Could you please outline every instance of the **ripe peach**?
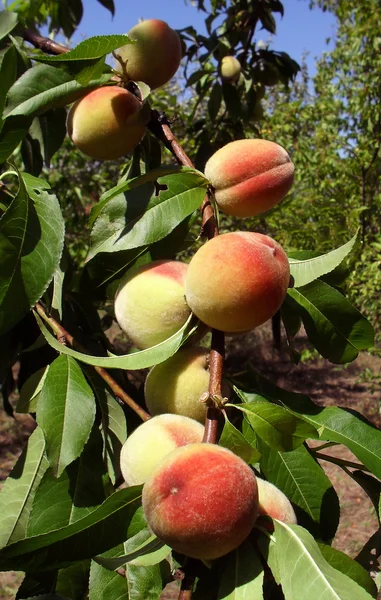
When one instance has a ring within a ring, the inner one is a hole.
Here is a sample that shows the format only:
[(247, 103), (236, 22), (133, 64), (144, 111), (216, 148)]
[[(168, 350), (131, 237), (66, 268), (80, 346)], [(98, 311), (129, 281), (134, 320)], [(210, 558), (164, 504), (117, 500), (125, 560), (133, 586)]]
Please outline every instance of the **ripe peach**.
[(238, 81), (240, 76), (241, 70), (241, 65), (239, 61), (235, 57), (231, 56), (225, 56), (222, 60), (220, 66), (220, 70), (221, 76), (223, 80), (229, 82), (234, 83)]
[[(125, 62), (128, 78), (134, 81), (143, 81), (152, 89), (158, 88), (168, 82), (177, 71), (182, 57), (182, 48), (179, 36), (166, 22), (156, 19), (150, 19), (141, 22), (132, 28), (127, 34), (131, 39), (137, 42), (133, 44), (127, 44), (117, 50), (116, 54)], [(122, 67), (118, 61), (116, 68), (119, 72), (123, 73)]]
[(226, 214), (239, 217), (248, 217), (257, 215), (267, 211), (283, 199), (290, 189), (293, 182), (294, 172), (294, 166), (288, 154), (284, 148), (274, 142), (258, 139), (246, 139), (230, 142), (217, 151), (207, 162), (205, 168), (205, 174), (214, 188), (216, 201), (221, 210)]
[(204, 427), (199, 423), (187, 417), (170, 414), (164, 414), (153, 417), (136, 428), (124, 444), (121, 451), (120, 460), (121, 472), (126, 482), (130, 485), (143, 484), (159, 462), (169, 453), (181, 446), (191, 443), (201, 442), (204, 434)]
[(132, 151), (144, 135), (150, 112), (147, 105), (142, 108), (141, 102), (128, 90), (114, 86), (105, 86), (92, 91), (76, 102), (71, 108), (68, 114), (67, 123), (68, 133), (77, 148), (90, 157), (109, 160), (119, 158)]
[(220, 235), (208, 241), (195, 253), (189, 265), (186, 280), (186, 299), (189, 306), (196, 316), (208, 326), (227, 332), (239, 332), (248, 331), (260, 325), (272, 317), (280, 307), (286, 295), (290, 277), (290, 271), (287, 256), (281, 246), (271, 238), (263, 234), (250, 232), (232, 232)]
[(150, 527), (156, 535), (175, 550), (194, 558), (209, 559), (218, 558), (239, 546), (249, 534), (256, 520), (258, 500), (256, 480), (254, 473), (244, 461), (229, 450), (217, 445), (204, 443), (196, 443), (179, 448), (167, 455), (155, 469), (144, 485), (142, 500), (144, 512)]
[(168, 338), (181, 328), (190, 315), (190, 310), (185, 301), (185, 277), (188, 265), (179, 261), (159, 260), (143, 266), (131, 273), (121, 284), (116, 295), (114, 307), (116, 318), (121, 328), (138, 348), (143, 349), (156, 345)]
[(258, 495), (259, 500), (258, 511), (258, 516), (267, 515), (285, 523), (293, 524), (297, 524), (296, 516), (293, 507), (285, 494), (273, 484), (257, 477)]
[(190, 417), (203, 423), (205, 419), (206, 407), (200, 400), (201, 395), (208, 390), (209, 381), (208, 360), (208, 351), (199, 347), (189, 347), (180, 350), (173, 356), (152, 368), (147, 377), (145, 384), (145, 399), (148, 410), (153, 415), (164, 413), (173, 413)]

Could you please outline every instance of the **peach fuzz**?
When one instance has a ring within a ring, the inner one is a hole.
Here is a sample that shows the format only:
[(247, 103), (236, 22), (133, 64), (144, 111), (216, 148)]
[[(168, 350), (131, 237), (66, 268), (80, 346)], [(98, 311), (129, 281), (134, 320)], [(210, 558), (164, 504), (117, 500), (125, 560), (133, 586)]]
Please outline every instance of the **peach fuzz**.
[(258, 500), (256, 478), (253, 472), (245, 462), (229, 450), (213, 444), (198, 443), (188, 445), (169, 453), (155, 469), (144, 485), (142, 498), (143, 510), (152, 531), (163, 541), (177, 551), (193, 558), (208, 559), (215, 559), (237, 548), (249, 534), (256, 520)]
[(263, 234), (251, 232), (232, 232), (217, 236), (204, 244), (195, 254), (190, 262), (186, 278), (186, 299), (189, 306), (196, 316), (209, 327), (232, 333), (248, 331), (262, 324), (273, 316), (280, 307), (286, 295), (290, 277), (289, 263), (285, 252), (275, 240)]
[(92, 91), (76, 102), (71, 108), (68, 114), (67, 123), (68, 134), (77, 148), (90, 157), (105, 160), (117, 159), (132, 151), (144, 135), (149, 117), (146, 107), (142, 108), (141, 102), (128, 90), (114, 86), (105, 86)]
[(137, 269), (127, 276), (119, 287), (116, 295), (114, 307), (116, 318), (121, 328), (138, 348), (144, 349), (160, 343), (175, 333), (184, 325), (190, 314), (190, 310), (185, 301), (185, 278), (188, 265), (179, 261), (161, 260), (152, 262)]
[(216, 201), (222, 212), (229, 215), (239, 217), (248, 217), (257, 215), (267, 211), (283, 199), (292, 186), (294, 175), (294, 166), (288, 154), (284, 148), (273, 142), (260, 139), (245, 139), (230, 142), (215, 153), (207, 162), (205, 168), (205, 174), (214, 188)]
[(240, 76), (241, 69), (241, 65), (239, 61), (235, 57), (231, 56), (225, 56), (222, 60), (220, 66), (220, 70), (221, 76), (223, 80), (229, 82), (234, 83), (238, 81)]
[(203, 393), (208, 391), (209, 381), (208, 358), (209, 354), (207, 350), (199, 347), (187, 347), (179, 350), (176, 354), (165, 361), (153, 367), (146, 378), (145, 387), (145, 399), (148, 410), (153, 415), (164, 413), (173, 413), (187, 416), (203, 423), (205, 419), (206, 409), (205, 404), (199, 401)]
[(128, 485), (134, 485), (143, 484), (161, 460), (169, 453), (177, 448), (190, 443), (201, 442), (204, 434), (204, 427), (199, 423), (189, 418), (171, 414), (163, 414), (152, 418), (137, 427), (127, 439), (122, 448), (120, 458), (120, 465), (122, 474)]
[[(182, 56), (182, 49), (179, 35), (165, 22), (158, 19), (148, 19), (134, 26), (127, 34), (131, 40), (135, 40), (136, 43), (126, 45), (120, 48), (116, 52), (125, 63), (125, 69), (129, 79), (146, 83), (152, 89), (158, 88), (168, 82), (178, 70)], [(122, 68), (118, 60), (115, 68), (123, 75)]]
[(258, 494), (259, 501), (258, 510), (258, 516), (267, 515), (284, 523), (297, 524), (296, 516), (293, 507), (285, 494), (273, 484), (263, 479), (257, 478)]

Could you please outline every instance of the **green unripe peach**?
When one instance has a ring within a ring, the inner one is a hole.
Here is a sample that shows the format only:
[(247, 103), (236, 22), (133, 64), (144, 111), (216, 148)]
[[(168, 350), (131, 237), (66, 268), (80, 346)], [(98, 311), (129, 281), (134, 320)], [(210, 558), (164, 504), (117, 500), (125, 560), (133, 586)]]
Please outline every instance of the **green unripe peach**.
[(285, 523), (293, 524), (297, 524), (296, 516), (293, 507), (285, 494), (273, 484), (263, 479), (257, 478), (258, 494), (259, 501), (258, 510), (258, 516), (267, 515)]
[(206, 408), (204, 403), (199, 400), (203, 393), (208, 391), (209, 380), (208, 361), (208, 351), (198, 347), (180, 349), (174, 356), (152, 368), (147, 377), (145, 384), (145, 399), (148, 410), (153, 415), (164, 413), (173, 413), (190, 417), (203, 423), (205, 419)]
[(190, 314), (190, 310), (185, 301), (185, 277), (188, 265), (179, 261), (159, 260), (138, 268), (123, 281), (117, 292), (114, 306), (116, 318), (121, 328), (138, 348), (144, 349), (160, 343), (175, 333), (184, 325)]
[(248, 217), (257, 215), (267, 211), (283, 199), (292, 186), (294, 175), (294, 166), (288, 154), (284, 148), (274, 142), (258, 139), (246, 139), (230, 142), (213, 154), (206, 164), (204, 173), (214, 188), (216, 201), (221, 210), (226, 214), (238, 217)]
[(226, 56), (222, 58), (220, 66), (220, 71), (222, 79), (227, 82), (234, 83), (238, 81), (240, 76), (241, 70), (241, 65), (239, 61), (235, 57), (231, 56)]
[(214, 444), (196, 443), (179, 448), (166, 456), (158, 465), (147, 480), (143, 488), (142, 503), (145, 516), (152, 531), (163, 541), (177, 551), (193, 558), (206, 559), (215, 559), (237, 548), (249, 534), (256, 520), (258, 503), (256, 479), (254, 473), (244, 461), (230, 451)]
[(186, 417), (170, 414), (163, 414), (152, 418), (142, 424), (128, 437), (121, 450), (120, 461), (121, 472), (128, 485), (136, 485), (144, 483), (156, 467), (165, 456), (177, 448), (187, 444), (201, 442), (204, 434), (204, 427), (199, 423)]
[[(141, 22), (132, 28), (127, 34), (131, 40), (135, 40), (135, 44), (127, 44), (116, 51), (116, 55), (120, 57), (125, 64), (125, 70), (129, 79), (146, 83), (152, 89), (158, 88), (168, 82), (178, 70), (182, 56), (182, 49), (179, 36), (166, 22), (156, 19), (150, 19)], [(123, 69), (118, 61), (116, 68), (123, 75)]]
[(193, 313), (208, 326), (226, 332), (239, 332), (248, 331), (260, 325), (272, 317), (280, 307), (286, 295), (290, 277), (289, 261), (283, 249), (276, 241), (266, 235), (250, 232), (232, 232), (220, 235), (208, 241), (195, 253), (189, 265), (186, 280), (186, 300)]
[(106, 160), (118, 159), (132, 151), (144, 136), (150, 112), (147, 105), (142, 108), (141, 102), (128, 90), (114, 86), (105, 86), (92, 91), (76, 102), (71, 108), (68, 114), (67, 123), (68, 134), (77, 148), (90, 157)]

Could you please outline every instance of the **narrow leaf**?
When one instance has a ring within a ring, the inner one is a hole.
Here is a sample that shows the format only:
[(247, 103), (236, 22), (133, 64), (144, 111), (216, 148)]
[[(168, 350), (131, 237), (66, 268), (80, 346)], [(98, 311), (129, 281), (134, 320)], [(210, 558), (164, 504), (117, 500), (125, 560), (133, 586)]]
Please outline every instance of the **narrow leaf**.
[(0, 547), (23, 538), (26, 536), (26, 530), (34, 495), (44, 473), (48, 467), (48, 462), (44, 454), (45, 442), (41, 429), (37, 428), (30, 437), (24, 450), (12, 471), (6, 480), (0, 494)]
[(247, 600), (251, 599), (260, 600), (264, 598), (263, 593), (264, 570), (258, 554), (252, 545), (249, 541), (246, 541), (227, 557), (227, 564), (224, 568), (218, 593), (218, 600)]
[(320, 280), (316, 280), (307, 285), (296, 289), (288, 289), (288, 295), (292, 300), (292, 307), (302, 318), (308, 337), (320, 354), (332, 362), (341, 364), (354, 360), (357, 356), (359, 351), (371, 347), (374, 343), (372, 326), (369, 322), (345, 297), (332, 287)]
[(295, 525), (288, 525), (275, 520), (276, 554), (281, 584), (286, 600), (294, 600), (298, 598), (307, 598), (311, 600), (321, 600), (324, 596), (324, 600), (370, 600), (371, 596), (361, 587), (348, 577), (331, 566), (323, 557), (316, 542), (308, 532), (299, 526)]
[(37, 314), (34, 315), (43, 334), (49, 345), (61, 353), (93, 366), (100, 366), (106, 368), (119, 368), (127, 370), (132, 370), (146, 368), (162, 362), (174, 354), (181, 345), (192, 319), (192, 314), (180, 330), (168, 339), (156, 346), (138, 352), (120, 356), (104, 357), (96, 357), (73, 350), (59, 343), (49, 332)]
[(228, 419), (225, 414), (225, 420), (224, 427), (219, 440), (219, 445), (229, 449), (250, 465), (259, 461), (260, 455), (257, 449), (248, 442), (245, 437)]
[(13, 12), (6, 10), (0, 12), (0, 40), (7, 36), (10, 32), (14, 29), (18, 22), (18, 16), (16, 12)]
[(50, 569), (64, 567), (70, 565), (73, 561), (86, 559), (103, 552), (127, 539), (129, 535), (129, 525), (140, 503), (141, 487), (130, 487), (116, 492), (106, 499), (104, 503), (93, 512), (82, 519), (61, 529), (17, 542), (0, 550), (0, 570), (23, 570), (31, 573), (42, 570), (48, 566)]
[(58, 202), (55, 196), (42, 192), (32, 200), (27, 191), (24, 181), (20, 177), (19, 184), (19, 191), (6, 212), (0, 219), (0, 251), (2, 268), (0, 274), (0, 332), (7, 331), (23, 317), (43, 294), (53, 277), (55, 270), (59, 263), (63, 247), (64, 235), (64, 223)]
[(37, 408), (37, 421), (43, 430), (46, 442), (46, 450), (48, 459), (54, 474), (59, 478), (66, 466), (73, 462), (81, 453), (89, 437), (95, 416), (95, 403), (93, 393), (76, 361), (69, 356), (61, 355), (51, 364), (42, 388)]
[(291, 276), (294, 278), (294, 287), (298, 288), (305, 285), (326, 274), (332, 271), (341, 264), (344, 259), (350, 254), (356, 242), (359, 233), (357, 232), (347, 243), (336, 249), (326, 254), (305, 260), (299, 260), (292, 258), (292, 253), (289, 258)]

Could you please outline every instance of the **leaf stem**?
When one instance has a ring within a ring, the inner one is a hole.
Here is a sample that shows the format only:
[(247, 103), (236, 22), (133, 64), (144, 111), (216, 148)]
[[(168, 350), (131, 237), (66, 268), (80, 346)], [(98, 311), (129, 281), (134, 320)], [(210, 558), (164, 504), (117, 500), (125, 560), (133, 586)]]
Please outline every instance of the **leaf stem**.
[[(123, 401), (127, 405), (144, 421), (150, 420), (151, 416), (142, 407), (133, 400), (113, 378), (106, 369), (97, 366), (93, 366), (94, 369), (103, 380), (105, 381), (116, 397)], [(64, 345), (68, 344), (72, 347), (86, 353), (88, 351), (81, 344), (77, 342), (69, 332), (57, 321), (53, 317), (48, 315), (40, 303), (36, 303), (35, 308), (36, 311), (39, 315), (51, 328), (55, 334), (59, 342)]]
[(6, 177), (10, 175), (13, 175), (18, 176), (18, 173), (16, 171), (10, 170), (5, 172), (0, 175), (0, 181), (2, 180)]

